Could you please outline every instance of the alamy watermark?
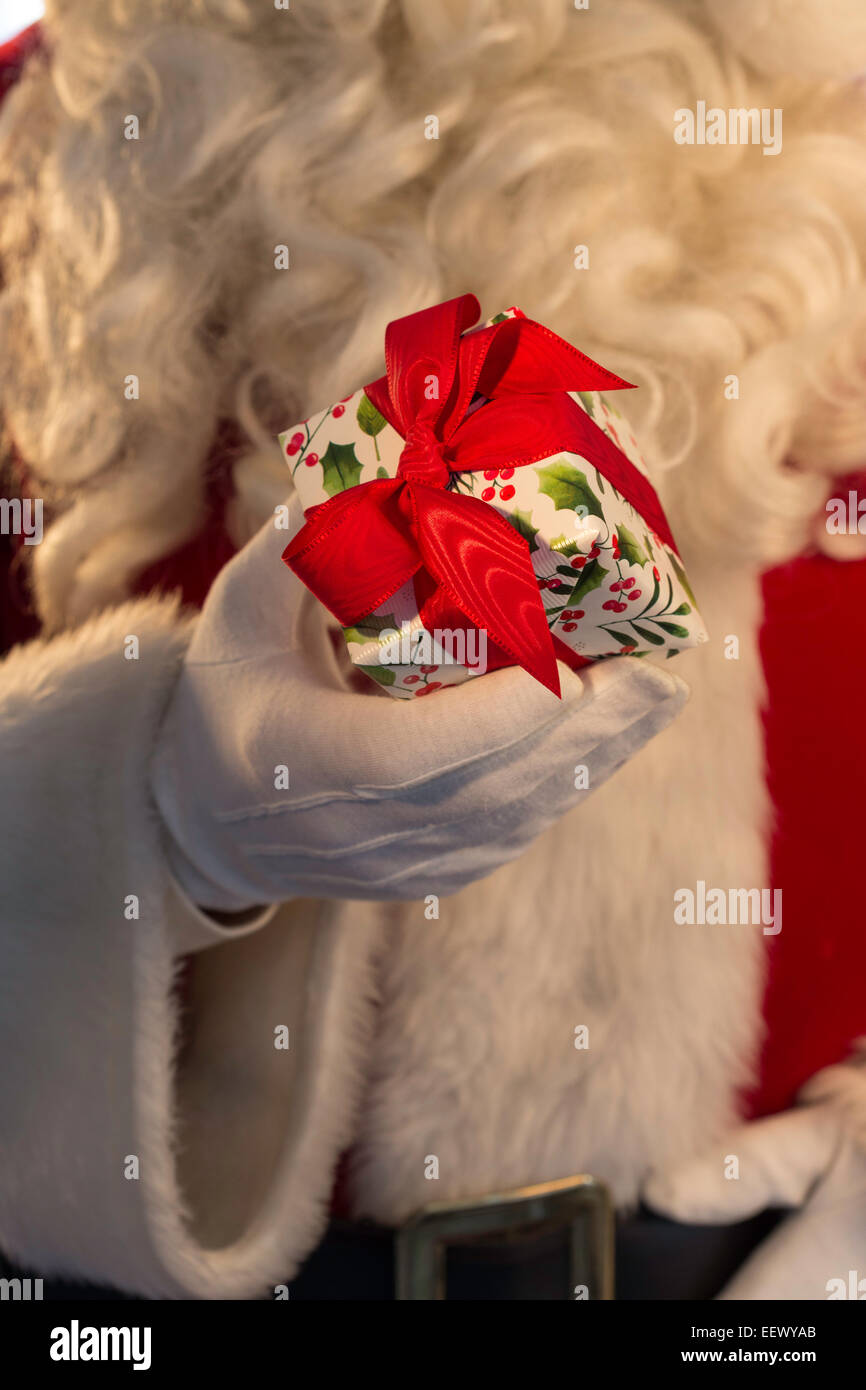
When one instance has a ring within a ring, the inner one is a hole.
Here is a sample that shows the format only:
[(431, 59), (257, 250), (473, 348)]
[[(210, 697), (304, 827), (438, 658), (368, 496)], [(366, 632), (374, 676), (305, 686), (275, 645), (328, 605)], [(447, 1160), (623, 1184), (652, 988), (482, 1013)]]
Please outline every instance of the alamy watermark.
[(378, 636), (378, 662), (382, 665), (460, 665), (478, 674), (484, 674), (487, 669), (487, 633), (485, 629), (435, 629), (431, 632), (403, 621), (400, 629), (384, 629)]
[(151, 1368), (152, 1331), (151, 1327), (107, 1326), (81, 1326), (77, 1319), (73, 1319), (69, 1326), (59, 1325), (52, 1329), (49, 1356), (54, 1361), (118, 1361), (131, 1362), (133, 1371), (146, 1370)]
[(34, 499), (28, 498), (0, 498), (0, 535), (23, 535), (25, 544), (32, 545), (41, 543), (43, 536), (43, 502), (41, 498)]
[(13, 1277), (15, 1278), (0, 1278), (0, 1301), (41, 1301), (43, 1297), (43, 1278)]
[(704, 880), (697, 880), (696, 889), (680, 888), (674, 892), (674, 920), (676, 924), (699, 925), (762, 925), (764, 935), (776, 935), (782, 930), (782, 889), (752, 888), (708, 889)]
[(763, 155), (778, 155), (782, 147), (782, 121), (783, 113), (781, 108), (731, 108), (707, 107), (706, 101), (698, 100), (695, 110), (681, 107), (675, 111), (673, 136), (676, 143), (692, 145), (761, 144)]
[(827, 518), (825, 523), (828, 534), (859, 534), (866, 535), (866, 498), (860, 498), (856, 490), (848, 490), (847, 499), (836, 497), (829, 499), (826, 503)]

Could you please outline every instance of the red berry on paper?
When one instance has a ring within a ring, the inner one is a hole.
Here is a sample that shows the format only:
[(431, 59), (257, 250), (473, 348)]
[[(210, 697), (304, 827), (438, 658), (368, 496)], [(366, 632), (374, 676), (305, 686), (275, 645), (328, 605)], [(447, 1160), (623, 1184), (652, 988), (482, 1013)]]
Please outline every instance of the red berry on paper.
[(483, 490), (481, 494), (481, 499), (486, 502), (491, 501), (495, 495), (495, 489), (492, 487), (488, 487)]
[(484, 470), (483, 475), (484, 479), (488, 481), (494, 481), (498, 476), (497, 470), (493, 469)]
[(438, 670), (438, 665), (431, 665), (422, 665), (420, 668), (421, 672), (425, 674), (430, 674)]
[(618, 561), (621, 557), (620, 551), (617, 547), (612, 553), (614, 561)]
[(610, 611), (619, 611), (620, 604), (615, 600), (606, 600), (602, 605), (602, 609)]
[(332, 414), (333, 418), (340, 418), (345, 412), (345, 406), (337, 404), (332, 409)]
[(574, 622), (569, 621), (562, 624), (562, 630), (566, 632), (570, 632), (575, 630), (578, 625)]
[(626, 595), (629, 601), (636, 600), (640, 598), (643, 592), (639, 589), (636, 589)]
[(550, 578), (547, 582), (547, 588), (553, 590), (559, 590), (562, 586), (562, 581), (557, 578)]
[(416, 697), (426, 695), (438, 689), (442, 688), (442, 682), (431, 682), (415, 692)]
[(615, 611), (620, 612), (626, 611), (627, 604), (623, 602), (617, 602), (615, 606)]
[(344, 403), (348, 402), (351, 398), (351, 396), (348, 397), (342, 398), (341, 397), (341, 402)]
[(287, 455), (292, 456), (299, 452), (304, 442), (304, 437), (302, 433), (294, 433), (286, 446), (286, 451)]
[(611, 542), (614, 548), (618, 547), (618, 543), (619, 545), (617, 534), (614, 532), (611, 537)]
[(319, 457), (317, 453), (313, 452), (306, 456), (304, 460), (305, 466), (310, 467), (315, 466), (319, 461)]
[(404, 684), (417, 684), (420, 680), (420, 676), (414, 675), (409, 675), (404, 678)]
[(500, 472), (500, 477), (506, 480), (511, 478), (514, 474), (514, 468), (509, 466), (504, 468)]
[(585, 611), (579, 609), (573, 611), (573, 618), (576, 620), (583, 618), (585, 615)]
[(620, 580), (612, 582), (609, 586), (610, 592), (617, 592), (621, 590), (623, 586), (623, 582)]
[(515, 489), (513, 485), (508, 485), (500, 489), (500, 499), (504, 501), (510, 500), (515, 494)]
[(655, 565), (652, 571), (654, 580), (659, 583), (660, 578), (660, 574), (658, 569)]
[(589, 553), (588, 559), (597, 558), (600, 554), (600, 547), (594, 543)]
[(624, 579), (621, 584), (622, 589), (627, 589), (632, 588), (635, 584), (636, 580), (632, 577), (633, 578)]
[(583, 568), (587, 562), (587, 557), (581, 556), (575, 556), (570, 561), (570, 565), (572, 568), (579, 569)]

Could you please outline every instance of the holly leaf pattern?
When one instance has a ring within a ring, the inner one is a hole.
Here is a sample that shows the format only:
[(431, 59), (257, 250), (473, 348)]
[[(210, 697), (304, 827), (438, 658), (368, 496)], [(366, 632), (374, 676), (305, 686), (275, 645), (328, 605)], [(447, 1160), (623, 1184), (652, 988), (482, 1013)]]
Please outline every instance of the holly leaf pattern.
[(374, 437), (380, 433), (387, 423), (386, 419), (373, 404), (367, 395), (363, 394), (358, 404), (356, 416), (358, 426), (364, 434)]
[(566, 603), (567, 607), (575, 606), (586, 594), (601, 586), (608, 574), (607, 569), (600, 564), (598, 560), (594, 560), (585, 566), (580, 574), (580, 578), (569, 596)]
[(323, 487), (330, 497), (342, 491), (359, 484), (362, 465), (356, 456), (353, 444), (338, 444), (331, 441), (321, 459), (323, 474)]
[(663, 630), (671, 635), (682, 638), (688, 637), (689, 633), (687, 628), (681, 624), (658, 620), (658, 624)]
[(514, 509), (506, 518), (515, 530), (527, 541), (530, 553), (538, 550), (539, 546), (537, 539), (538, 528), (532, 525), (530, 513), (519, 509)]
[(594, 419), (594, 401), (592, 393), (582, 392), (578, 391), (576, 394), (580, 400), (587, 414)]
[(648, 562), (648, 556), (638, 542), (635, 536), (623, 524), (617, 528), (617, 537), (621, 554), (624, 560), (632, 564), (643, 565)]
[(539, 491), (551, 497), (557, 510), (582, 510), (583, 515), (594, 515), (604, 520), (604, 515), (601, 502), (589, 485), (585, 473), (563, 460), (559, 460), (546, 465), (535, 470), (539, 480)]
[(376, 475), (377, 479), (386, 479), (390, 477), (387, 469), (381, 464), (377, 469)]
[(681, 586), (685, 592), (692, 605), (697, 606), (697, 602), (684, 571), (675, 554), (671, 551), (670, 556), (671, 563), (677, 577)]

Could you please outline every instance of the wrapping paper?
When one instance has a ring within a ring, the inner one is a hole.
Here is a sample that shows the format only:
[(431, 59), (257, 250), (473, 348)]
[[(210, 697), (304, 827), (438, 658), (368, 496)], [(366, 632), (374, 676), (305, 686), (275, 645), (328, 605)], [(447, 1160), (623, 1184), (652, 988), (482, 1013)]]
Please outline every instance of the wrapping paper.
[[(448, 487), (455, 495), (477, 498), (499, 512), (524, 540), (557, 656), (573, 667), (625, 654), (668, 658), (707, 639), (707, 633), (682, 563), (664, 519), (665, 538), (594, 463), (579, 452), (560, 451), (529, 464), (453, 472)], [(399, 586), (382, 604), (342, 625), (351, 660), (395, 698), (411, 699), (464, 681), (511, 660), (471, 621), (444, 628), (424, 627), (418, 573)], [(396, 478), (407, 441), (376, 407), (367, 386), (281, 433), (279, 441), (306, 513), (321, 516), (316, 510), (338, 495), (370, 481)], [(636, 442), (625, 419), (609, 395), (589, 390), (567, 393), (632, 467), (639, 497), (654, 499), (653, 519), (661, 512)], [(488, 321), (485, 328), (523, 314), (514, 307)], [(474, 397), (465, 415), (485, 408), (485, 398)]]

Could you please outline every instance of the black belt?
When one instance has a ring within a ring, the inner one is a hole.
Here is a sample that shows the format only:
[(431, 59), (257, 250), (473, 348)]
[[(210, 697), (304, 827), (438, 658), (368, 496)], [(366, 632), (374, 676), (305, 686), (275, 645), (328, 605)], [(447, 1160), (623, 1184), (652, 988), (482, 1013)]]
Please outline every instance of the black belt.
[[(436, 1287), (425, 1295), (417, 1282), (433, 1279), (449, 1301), (572, 1300), (583, 1283), (590, 1298), (611, 1297), (611, 1237), (615, 1252), (615, 1296), (617, 1300), (711, 1300), (785, 1213), (769, 1209), (746, 1221), (724, 1226), (698, 1226), (669, 1221), (644, 1209), (610, 1227), (602, 1189), (583, 1178), (583, 1194), (553, 1213), (538, 1207), (533, 1188), (511, 1196), (512, 1212), (502, 1211), (502, 1198), (431, 1209), (399, 1232), (363, 1222), (334, 1221), (289, 1287), (292, 1301), (393, 1301), (400, 1290), (404, 1296), (436, 1296)], [(139, 1300), (116, 1289), (44, 1278), (44, 1300)], [(15, 1267), (0, 1255), (0, 1275), (6, 1278), (38, 1278), (38, 1274)], [(475, 1212), (474, 1230), (459, 1229), (461, 1210)], [(456, 1211), (457, 1229), (446, 1213)]]
[[(482, 1202), (433, 1207), (398, 1232), (368, 1223), (334, 1221), (289, 1288), (291, 1299), (345, 1301), (443, 1297), (450, 1301), (571, 1300), (580, 1297), (632, 1300), (707, 1300), (715, 1297), (755, 1247), (768, 1235), (784, 1213), (772, 1209), (733, 1225), (697, 1226), (667, 1220), (643, 1208), (614, 1225), (603, 1187), (584, 1178), (493, 1197)], [(564, 1189), (572, 1194), (556, 1211), (545, 1210), (534, 1196), (548, 1189)]]

